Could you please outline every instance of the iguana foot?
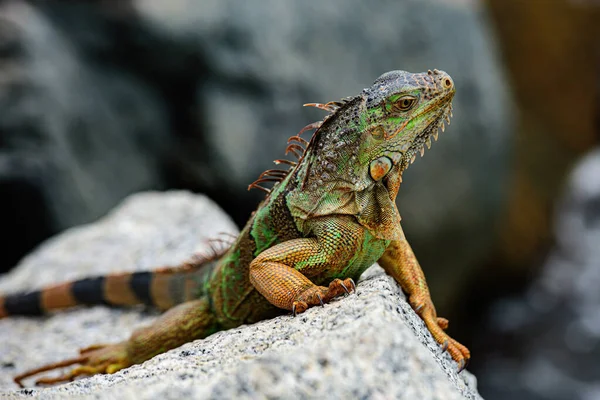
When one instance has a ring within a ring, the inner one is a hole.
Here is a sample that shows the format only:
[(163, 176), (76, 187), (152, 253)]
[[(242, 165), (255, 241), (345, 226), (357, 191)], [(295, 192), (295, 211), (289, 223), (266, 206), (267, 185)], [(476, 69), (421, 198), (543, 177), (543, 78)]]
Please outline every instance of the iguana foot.
[(70, 381), (79, 376), (103, 373), (114, 373), (133, 364), (128, 359), (126, 346), (128, 342), (121, 342), (121, 343), (109, 345), (95, 345), (80, 350), (80, 356), (78, 357), (47, 365), (26, 372), (15, 377), (13, 381), (21, 387), (23, 387), (22, 381), (27, 378), (38, 374), (44, 372), (77, 364), (80, 364), (67, 373), (55, 378), (41, 378), (36, 381), (36, 385), (48, 385)]
[(310, 307), (318, 305), (323, 305), (339, 295), (345, 294), (349, 294), (352, 292), (356, 292), (356, 286), (354, 282), (351, 278), (344, 279), (346, 280), (334, 279), (329, 285), (329, 287), (317, 286), (313, 286), (301, 293), (293, 304), (292, 307), (292, 312), (294, 316), (305, 311)]
[(464, 369), (465, 369), (470, 359), (470, 351), (463, 345), (448, 335), (444, 330), (447, 329), (449, 323), (447, 319), (438, 317), (436, 315), (435, 309), (430, 302), (413, 302), (411, 298), (411, 304), (416, 312), (423, 320), (435, 340), (442, 345), (442, 349), (450, 354), (454, 361), (458, 362), (458, 373)]

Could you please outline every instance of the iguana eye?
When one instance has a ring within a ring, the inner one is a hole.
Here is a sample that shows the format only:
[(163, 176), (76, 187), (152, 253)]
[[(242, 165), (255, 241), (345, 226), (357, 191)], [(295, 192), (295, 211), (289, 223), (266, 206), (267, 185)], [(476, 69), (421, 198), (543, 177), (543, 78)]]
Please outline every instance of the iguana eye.
[(416, 104), (417, 100), (417, 98), (413, 96), (404, 96), (394, 102), (392, 107), (395, 111), (399, 111), (404, 112), (410, 110)]
[(370, 174), (372, 178), (376, 181), (378, 181), (385, 177), (390, 170), (392, 166), (392, 161), (387, 157), (383, 156), (375, 160), (370, 163)]

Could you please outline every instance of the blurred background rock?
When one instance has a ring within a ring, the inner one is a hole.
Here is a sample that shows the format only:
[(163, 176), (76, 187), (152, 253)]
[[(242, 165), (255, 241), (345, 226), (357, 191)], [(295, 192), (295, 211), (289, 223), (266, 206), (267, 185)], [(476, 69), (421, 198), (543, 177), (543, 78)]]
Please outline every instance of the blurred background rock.
[[(597, 295), (597, 284), (575, 285), (600, 269), (600, 255), (583, 249), (576, 243), (599, 243), (592, 228), (568, 230), (560, 221), (577, 214), (582, 222), (600, 215), (600, 202), (594, 189), (600, 180), (597, 168), (566, 187), (566, 178), (573, 165), (598, 143), (600, 76), (600, 4), (593, 0), (430, 0), (362, 1), (358, 0), (241, 2), (233, 0), (0, 0), (0, 229), (3, 239), (0, 255), (0, 272), (8, 270), (39, 242), (63, 229), (97, 219), (130, 193), (148, 189), (183, 188), (210, 195), (241, 225), (263, 196), (245, 188), (284, 151), (286, 139), (308, 123), (323, 117), (318, 110), (302, 109), (303, 102), (326, 102), (357, 93), (385, 71), (397, 68), (416, 72), (438, 67), (453, 75), (457, 88), (452, 126), (406, 174), (398, 202), (406, 232), (427, 274), (439, 313), (450, 318), (452, 334), (473, 349), (472, 371), (479, 377), (484, 398), (599, 399), (600, 371), (580, 365), (570, 369), (568, 360), (594, 360), (599, 353), (597, 311), (580, 318), (580, 297)], [(569, 290), (539, 290), (553, 269), (563, 271)], [(568, 233), (569, 257), (562, 257), (562, 237)], [(586, 346), (570, 346), (578, 334), (589, 339)], [(580, 199), (556, 209), (558, 197)], [(551, 390), (561, 375), (564, 390)], [(579, 268), (555, 267), (559, 263), (583, 265)]]

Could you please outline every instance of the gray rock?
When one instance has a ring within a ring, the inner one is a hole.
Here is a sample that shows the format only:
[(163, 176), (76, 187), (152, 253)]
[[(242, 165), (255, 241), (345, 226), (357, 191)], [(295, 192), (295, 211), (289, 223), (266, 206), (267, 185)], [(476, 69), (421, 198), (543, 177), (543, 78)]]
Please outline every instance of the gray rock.
[(103, 215), (124, 197), (136, 191), (165, 187), (161, 174), (161, 154), (165, 153), (168, 133), (166, 110), (153, 89), (121, 69), (98, 65), (74, 44), (69, 31), (58, 25), (42, 10), (28, 2), (9, 1), (0, 3), (0, 191), (3, 195), (0, 199), (0, 233), (6, 238), (4, 254), (0, 258), (0, 273), (11, 267), (25, 251), (49, 235), (71, 226), (91, 221)]
[[(475, 378), (467, 372), (456, 374), (456, 364), (438, 346), (408, 304), (398, 285), (378, 267), (372, 267), (358, 285), (358, 294), (338, 299), (322, 308), (313, 308), (298, 317), (285, 316), (215, 334), (206, 339), (193, 342), (112, 375), (99, 375), (52, 388), (17, 391), (10, 378), (15, 372), (74, 355), (77, 348), (98, 342), (117, 341), (126, 337), (137, 324), (150, 322), (157, 316), (140, 310), (117, 310), (100, 307), (74, 310), (43, 318), (13, 318), (0, 321), (0, 398), (15, 399), (33, 396), (48, 399), (69, 397), (137, 399), (152, 398), (325, 398), (478, 399)], [(223, 231), (234, 232), (232, 222), (205, 198), (181, 192), (163, 194), (149, 193), (134, 196), (103, 220), (91, 225), (73, 229), (49, 241), (25, 259), (19, 268), (0, 281), (0, 292), (36, 287), (43, 284), (111, 270), (146, 269), (157, 264), (173, 264), (185, 259), (192, 252), (201, 250), (203, 238)]]
[(477, 336), (495, 344), (486, 363), (480, 370), (482, 390), (489, 399), (542, 400), (592, 400), (600, 398), (600, 312), (600, 158), (600, 149), (596, 149), (581, 160), (572, 173), (556, 215), (555, 226), (555, 245), (545, 262), (540, 275), (523, 295), (498, 301), (493, 308), (491, 320), (486, 332), (482, 332)]

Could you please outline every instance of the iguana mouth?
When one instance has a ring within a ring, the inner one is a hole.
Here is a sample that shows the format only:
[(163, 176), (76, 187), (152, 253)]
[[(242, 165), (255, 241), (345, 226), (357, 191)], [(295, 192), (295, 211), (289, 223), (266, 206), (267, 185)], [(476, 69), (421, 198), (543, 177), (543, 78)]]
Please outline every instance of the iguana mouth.
[(447, 106), (443, 109), (439, 116), (434, 119), (422, 132), (418, 134), (407, 151), (406, 151), (404, 159), (407, 167), (409, 161), (411, 165), (416, 159), (417, 152), (418, 154), (419, 152), (422, 158), (425, 152), (425, 145), (429, 150), (432, 144), (431, 137), (433, 137), (435, 142), (437, 141), (440, 128), (443, 133), (445, 130), (445, 123), (449, 125), (452, 114), (452, 104), (450, 101)]

